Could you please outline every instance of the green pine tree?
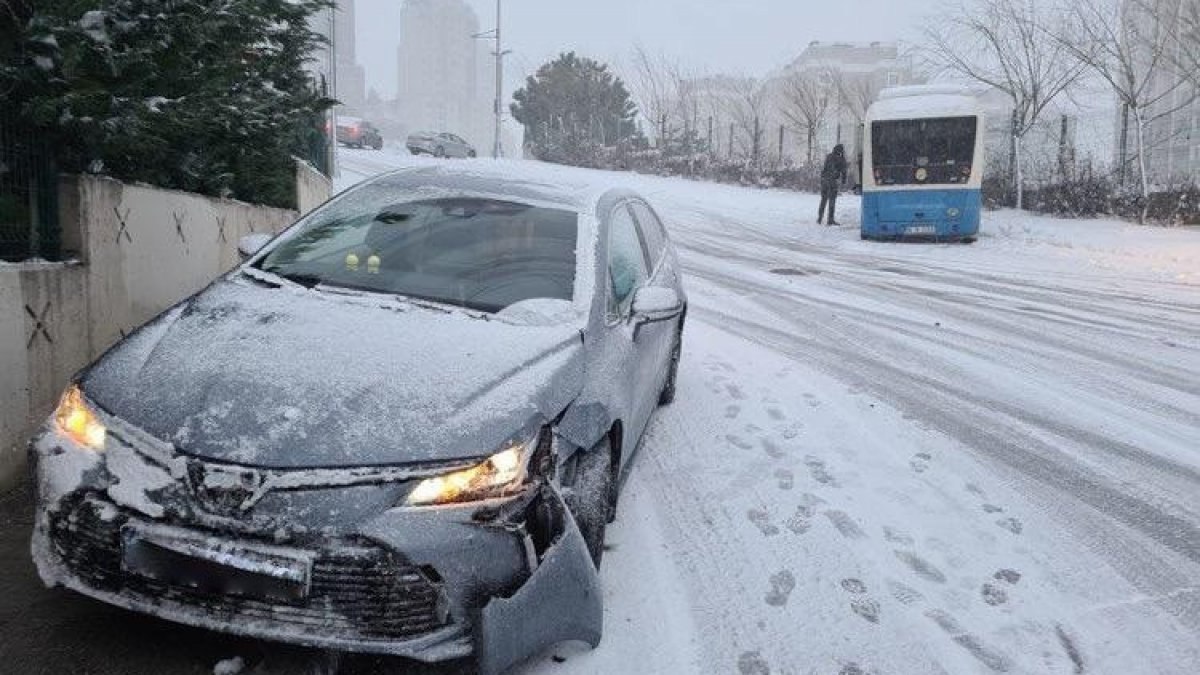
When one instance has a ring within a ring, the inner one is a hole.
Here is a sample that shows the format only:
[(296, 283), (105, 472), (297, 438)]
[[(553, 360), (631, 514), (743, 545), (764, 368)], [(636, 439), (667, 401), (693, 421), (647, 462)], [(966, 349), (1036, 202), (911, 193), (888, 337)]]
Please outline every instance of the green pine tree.
[(54, 138), (60, 169), (67, 172), (102, 171), (121, 179), (280, 206), (294, 206), (292, 155), (306, 156), (331, 101), (324, 98), (303, 66), (323, 38), (310, 29), (310, 18), (331, 6), (330, 0), (36, 0), (16, 0), (27, 5), (28, 19), (19, 27), (17, 46), (0, 69), (0, 91), (9, 91), (20, 121)]
[(571, 51), (540, 67), (534, 76), (528, 78), (525, 86), (514, 93), (514, 102), (511, 107), (514, 118), (524, 125), (526, 142), (538, 158), (547, 161), (586, 166), (595, 166), (600, 163), (605, 150), (634, 144), (639, 134), (635, 121), (637, 109), (623, 81), (608, 70), (608, 66), (592, 59), (579, 57)]

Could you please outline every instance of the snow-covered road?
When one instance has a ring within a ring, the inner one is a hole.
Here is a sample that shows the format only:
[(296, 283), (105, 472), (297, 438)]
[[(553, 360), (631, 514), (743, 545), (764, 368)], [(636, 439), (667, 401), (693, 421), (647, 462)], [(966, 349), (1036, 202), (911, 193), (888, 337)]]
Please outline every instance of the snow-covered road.
[[(1106, 221), (1058, 221), (1011, 212), (987, 213), (980, 242), (972, 247), (880, 244), (859, 242), (856, 229), (815, 226), (815, 197), (616, 174), (612, 180), (638, 188), (664, 216), (684, 263), (692, 303), (676, 402), (656, 415), (627, 480), (602, 577), (606, 591), (606, 642), (593, 652), (560, 648), (525, 669), (528, 673), (689, 672), (786, 673), (1192, 673), (1200, 671), (1200, 232), (1134, 227)], [(343, 184), (420, 159), (350, 150), (343, 154)], [(843, 222), (857, 223), (857, 199), (843, 199)]]

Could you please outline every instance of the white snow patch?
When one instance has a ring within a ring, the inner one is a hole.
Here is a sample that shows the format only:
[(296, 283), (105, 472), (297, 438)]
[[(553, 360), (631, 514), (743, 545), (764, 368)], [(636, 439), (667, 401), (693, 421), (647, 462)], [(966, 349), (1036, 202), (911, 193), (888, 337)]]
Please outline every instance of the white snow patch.
[(107, 12), (100, 10), (91, 10), (84, 13), (78, 23), (81, 29), (86, 34), (92, 39), (98, 42), (106, 44), (110, 42), (107, 25)]
[(212, 675), (238, 675), (244, 671), (246, 665), (243, 657), (236, 656), (231, 658), (225, 659), (218, 662), (213, 666)]

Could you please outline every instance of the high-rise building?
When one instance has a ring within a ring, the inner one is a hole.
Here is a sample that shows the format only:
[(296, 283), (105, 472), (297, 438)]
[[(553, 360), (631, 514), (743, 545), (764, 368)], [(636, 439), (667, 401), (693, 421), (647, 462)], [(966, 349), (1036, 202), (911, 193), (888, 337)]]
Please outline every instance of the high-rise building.
[(481, 71), (487, 42), (473, 37), (481, 31), (478, 16), (464, 0), (405, 0), (401, 10), (400, 43), (398, 50), (399, 75), (397, 92), (399, 115), (409, 129), (454, 133), (468, 139), (483, 155), (492, 146), (492, 96), (487, 94), (487, 74)]
[[(1174, 49), (1182, 49), (1181, 43), (1170, 39), (1173, 30), (1184, 24), (1183, 12), (1187, 10), (1187, 0), (1158, 0), (1144, 3), (1124, 2), (1122, 17), (1128, 26), (1124, 34), (1142, 42), (1127, 46), (1133, 57), (1134, 69), (1144, 74), (1152, 73), (1144, 100), (1153, 102), (1142, 114), (1148, 121), (1144, 128), (1145, 156), (1148, 176), (1152, 184), (1164, 185), (1200, 181), (1200, 101), (1196, 83), (1180, 70), (1180, 60)], [(1137, 176), (1137, 146), (1134, 140), (1137, 129), (1134, 116), (1118, 104), (1114, 163), (1119, 170), (1124, 162), (1127, 177)]]
[(357, 63), (356, 42), (356, 23), (355, 0), (336, 0), (336, 14), (334, 18), (335, 25), (333, 46), (336, 54), (336, 95), (345, 107), (353, 111), (359, 111), (364, 106), (366, 85), (364, 68)]

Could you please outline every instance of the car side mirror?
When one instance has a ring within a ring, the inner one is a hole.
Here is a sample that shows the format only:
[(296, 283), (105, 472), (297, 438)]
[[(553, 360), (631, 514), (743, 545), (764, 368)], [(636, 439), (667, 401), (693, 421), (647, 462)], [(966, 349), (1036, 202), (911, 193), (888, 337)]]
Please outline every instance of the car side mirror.
[(238, 251), (241, 258), (244, 261), (258, 253), (265, 245), (271, 241), (272, 235), (257, 233), (244, 236), (239, 240), (238, 247)]
[(642, 327), (648, 324), (669, 321), (678, 317), (683, 311), (683, 305), (682, 300), (675, 289), (663, 286), (649, 286), (638, 289), (635, 293), (631, 306), (631, 315), (634, 329), (635, 340)]

